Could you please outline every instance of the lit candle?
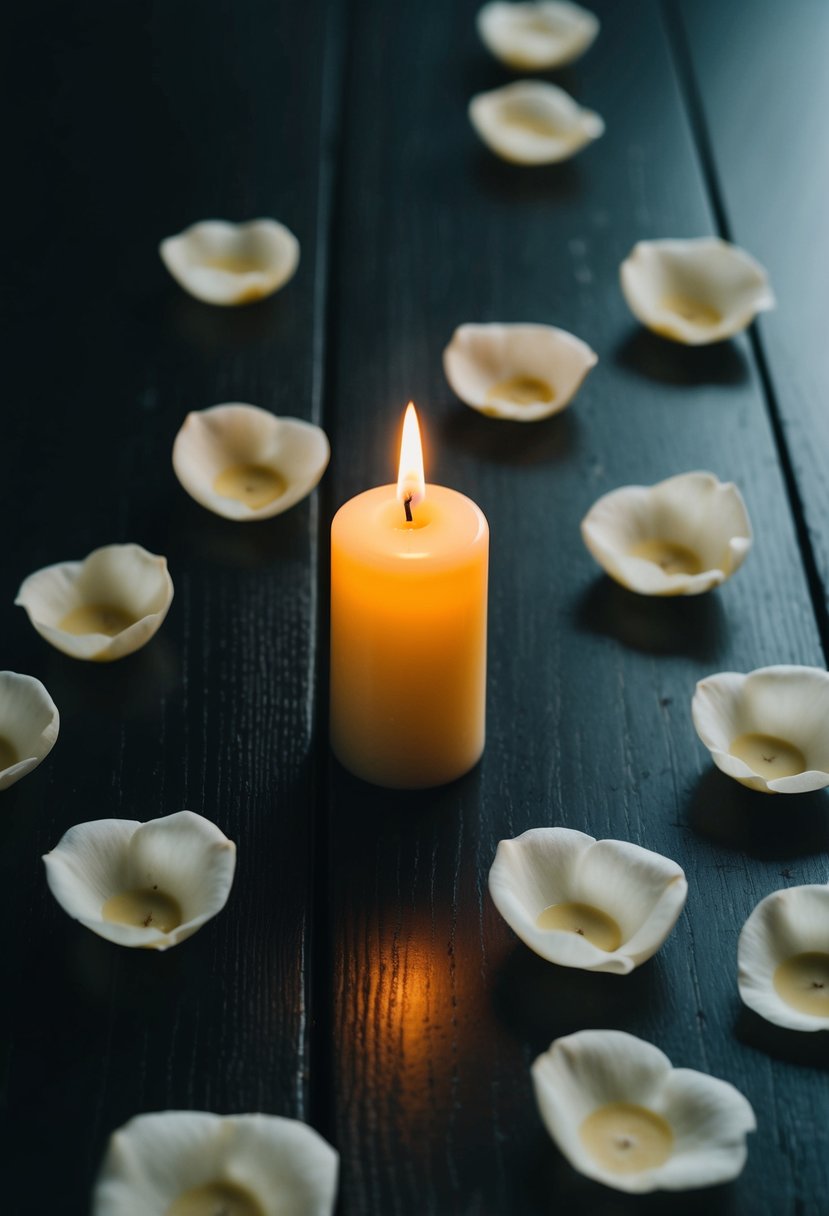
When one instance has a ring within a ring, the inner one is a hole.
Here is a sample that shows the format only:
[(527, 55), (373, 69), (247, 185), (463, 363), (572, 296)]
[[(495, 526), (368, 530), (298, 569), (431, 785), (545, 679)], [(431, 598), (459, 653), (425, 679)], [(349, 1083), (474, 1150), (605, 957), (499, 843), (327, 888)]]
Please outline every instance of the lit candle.
[(420, 436), (413, 405), (406, 411), (397, 485), (377, 487), (353, 498), (338, 510), (331, 527), (331, 739), (334, 752), (345, 767), (366, 781), (393, 788), (425, 788), (449, 782), (467, 772), (480, 758), (484, 745), (488, 550), (489, 526), (479, 507), (464, 495), (445, 487), (425, 484)]

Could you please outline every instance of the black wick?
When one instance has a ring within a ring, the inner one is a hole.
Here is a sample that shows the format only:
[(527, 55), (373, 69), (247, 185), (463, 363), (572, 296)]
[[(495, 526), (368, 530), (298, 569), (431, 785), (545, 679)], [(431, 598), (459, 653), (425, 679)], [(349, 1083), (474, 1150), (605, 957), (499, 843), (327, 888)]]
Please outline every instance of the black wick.
[(413, 522), (412, 509), (411, 511), (412, 496), (411, 492), (404, 497), (404, 507), (407, 522)]

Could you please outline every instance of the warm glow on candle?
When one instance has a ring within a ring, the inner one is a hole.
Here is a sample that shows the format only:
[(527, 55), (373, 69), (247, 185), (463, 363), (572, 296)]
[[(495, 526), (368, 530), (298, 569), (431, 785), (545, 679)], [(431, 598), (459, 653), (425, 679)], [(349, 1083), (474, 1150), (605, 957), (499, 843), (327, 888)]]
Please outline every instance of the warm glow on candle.
[(397, 487), (397, 495), (407, 508), (407, 519), (410, 515), (410, 507), (420, 502), (425, 497), (425, 481), (422, 448), (418, 422), (414, 405), (410, 402), (406, 408), (401, 445)]
[(331, 743), (338, 760), (358, 778), (394, 789), (421, 789), (442, 785), (463, 775), (479, 760), (485, 743), (487, 578), (489, 529), (484, 515), (472, 501), (452, 489), (431, 483), (426, 492), (420, 435), (414, 407), (410, 403), (405, 415), (397, 483), (368, 489), (340, 507), (331, 524)]

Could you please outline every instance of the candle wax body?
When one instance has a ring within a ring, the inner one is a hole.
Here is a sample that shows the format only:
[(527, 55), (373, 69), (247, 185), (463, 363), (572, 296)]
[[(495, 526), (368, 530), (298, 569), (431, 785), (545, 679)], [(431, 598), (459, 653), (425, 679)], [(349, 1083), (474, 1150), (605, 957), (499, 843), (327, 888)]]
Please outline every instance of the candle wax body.
[(378, 487), (353, 498), (338, 511), (331, 526), (331, 739), (335, 754), (345, 767), (366, 781), (393, 788), (425, 788), (449, 782), (469, 770), (481, 757), (485, 736), (486, 625), (489, 530), (484, 515), (472, 501), (449, 488), (428, 485), (423, 500), (413, 507), (413, 523), (408, 523), (395, 486)]

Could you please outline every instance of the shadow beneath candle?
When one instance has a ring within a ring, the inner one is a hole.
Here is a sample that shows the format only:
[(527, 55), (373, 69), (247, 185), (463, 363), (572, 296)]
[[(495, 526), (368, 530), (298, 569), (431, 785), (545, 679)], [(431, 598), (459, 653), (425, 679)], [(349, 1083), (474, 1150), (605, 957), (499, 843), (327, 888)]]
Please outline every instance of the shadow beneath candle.
[(726, 385), (732, 386), (745, 382), (748, 376), (747, 361), (742, 350), (732, 342), (715, 343), (709, 346), (691, 347), (665, 339), (642, 327), (635, 327), (616, 349), (613, 356), (616, 364), (622, 368), (662, 384), (682, 386)]
[(460, 406), (444, 414), (439, 430), (441, 444), (477, 459), (497, 463), (527, 467), (563, 461), (573, 453), (578, 442), (579, 424), (575, 415), (568, 410), (532, 424), (489, 418), (467, 407)]
[(654, 1019), (663, 1005), (669, 1001), (658, 960), (650, 960), (625, 977), (558, 966), (543, 959), (521, 943), (508, 958), (497, 976), (493, 992), (493, 1004), (497, 1016), (521, 1042), (527, 1042), (535, 1052), (545, 1050), (555, 1038), (586, 1028), (635, 1029), (643, 1017)]
[(692, 830), (721, 846), (744, 852), (760, 860), (784, 860), (829, 852), (829, 817), (826, 813), (829, 803), (825, 790), (794, 796), (770, 795), (748, 789), (713, 767), (698, 780), (688, 806), (687, 818)]
[(470, 806), (478, 807), (482, 780), (480, 762), (469, 772), (451, 783), (421, 790), (395, 790), (368, 783), (350, 773), (331, 752), (329, 775), (333, 802), (348, 815), (355, 828), (381, 836), (391, 831), (396, 834), (408, 828), (418, 835), (424, 826), (432, 826), (449, 841), (457, 838), (457, 816)]
[(727, 625), (726, 617), (716, 593), (693, 597), (652, 597), (639, 595), (622, 587), (607, 576), (602, 576), (594, 581), (578, 601), (575, 612), (576, 626), (588, 632), (610, 637), (631, 649), (654, 655), (671, 654), (700, 659), (712, 658), (720, 652), (725, 640)]
[(824, 1031), (800, 1032), (772, 1024), (750, 1009), (742, 1006), (735, 1022), (735, 1033), (738, 1040), (748, 1046), (787, 1063), (829, 1072), (829, 1035)]

